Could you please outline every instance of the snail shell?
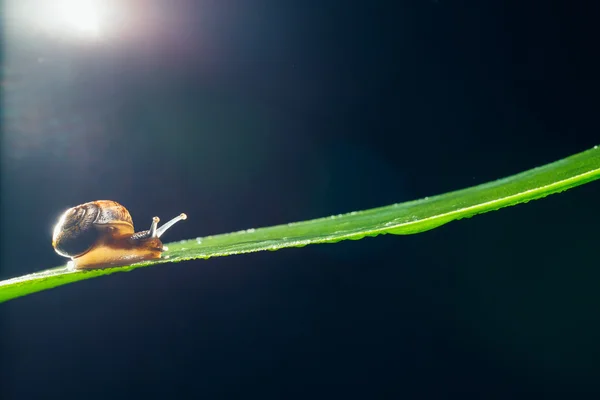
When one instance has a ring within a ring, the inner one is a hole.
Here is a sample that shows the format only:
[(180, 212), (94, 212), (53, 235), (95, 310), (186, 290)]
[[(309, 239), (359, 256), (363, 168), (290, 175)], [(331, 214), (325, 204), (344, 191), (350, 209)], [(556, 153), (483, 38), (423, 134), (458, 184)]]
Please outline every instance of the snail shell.
[(72, 207), (64, 212), (54, 228), (52, 244), (56, 252), (62, 256), (71, 258), (76, 269), (102, 268), (118, 265), (126, 265), (136, 262), (160, 258), (162, 252), (166, 250), (159, 237), (171, 226), (178, 221), (186, 219), (186, 215), (182, 214), (158, 228), (159, 217), (154, 217), (149, 230), (135, 233), (133, 222), (130, 214), (126, 208), (117, 202), (108, 200), (98, 200)]

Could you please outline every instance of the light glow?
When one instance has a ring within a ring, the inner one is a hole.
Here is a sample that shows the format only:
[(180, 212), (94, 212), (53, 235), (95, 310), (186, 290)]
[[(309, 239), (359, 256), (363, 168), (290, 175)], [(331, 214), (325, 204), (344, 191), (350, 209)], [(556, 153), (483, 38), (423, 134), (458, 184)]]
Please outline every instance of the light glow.
[(74, 37), (93, 39), (98, 38), (102, 36), (106, 21), (106, 15), (111, 3), (109, 0), (30, 0), (30, 6), (21, 8), (20, 10), (23, 16), (31, 20), (36, 26), (52, 35), (59, 34)]
[[(146, 42), (150, 35), (158, 35), (153, 38), (157, 40), (161, 38), (160, 32), (165, 28), (164, 24), (170, 22), (163, 18), (162, 8), (150, 1), (108, 0), (6, 0), (7, 5), (0, 12), (2, 19), (10, 22), (7, 26), (8, 35), (32, 39), (45, 38), (66, 43), (88, 44), (94, 46), (100, 44), (108, 46), (120, 42), (141, 39)], [(168, 9), (169, 1), (161, 2)], [(153, 8), (147, 3), (153, 3)]]
[(54, 0), (53, 2), (56, 9), (56, 16), (64, 25), (77, 33), (92, 36), (98, 36), (100, 32), (100, 13), (98, 1), (90, 0)]

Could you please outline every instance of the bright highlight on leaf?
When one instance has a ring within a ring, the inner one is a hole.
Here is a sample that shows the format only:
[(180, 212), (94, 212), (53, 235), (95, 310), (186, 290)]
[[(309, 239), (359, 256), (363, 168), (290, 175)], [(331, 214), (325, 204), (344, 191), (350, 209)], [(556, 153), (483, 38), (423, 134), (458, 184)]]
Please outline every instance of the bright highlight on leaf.
[(348, 239), (356, 240), (365, 237), (388, 233), (401, 235), (418, 233), (432, 229), (451, 221), (544, 197), (600, 178), (600, 148), (596, 147), (559, 161), (503, 179), (461, 190), (419, 200), (373, 209), (313, 220), (194, 239), (168, 244), (169, 250), (161, 260), (108, 269), (85, 271), (71, 271), (64, 266), (0, 282), (0, 302), (74, 282), (82, 280), (157, 264), (238, 254), (291, 247), (302, 247), (309, 244), (330, 243)]

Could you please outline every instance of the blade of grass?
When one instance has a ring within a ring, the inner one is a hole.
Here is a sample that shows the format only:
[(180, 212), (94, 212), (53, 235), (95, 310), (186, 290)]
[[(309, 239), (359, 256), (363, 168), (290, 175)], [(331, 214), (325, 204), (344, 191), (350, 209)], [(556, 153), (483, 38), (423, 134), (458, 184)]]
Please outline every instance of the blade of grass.
[(553, 163), (506, 178), (465, 189), (423, 199), (362, 211), (301, 222), (199, 238), (168, 244), (169, 250), (161, 260), (107, 269), (84, 271), (71, 271), (65, 266), (6, 280), (0, 282), (0, 302), (74, 282), (110, 274), (163, 263), (231, 255), (267, 250), (276, 250), (289, 247), (302, 247), (309, 244), (330, 243), (348, 239), (354, 240), (386, 233), (402, 235), (423, 232), (455, 220), (540, 198), (572, 188), (600, 178), (600, 148), (596, 147)]

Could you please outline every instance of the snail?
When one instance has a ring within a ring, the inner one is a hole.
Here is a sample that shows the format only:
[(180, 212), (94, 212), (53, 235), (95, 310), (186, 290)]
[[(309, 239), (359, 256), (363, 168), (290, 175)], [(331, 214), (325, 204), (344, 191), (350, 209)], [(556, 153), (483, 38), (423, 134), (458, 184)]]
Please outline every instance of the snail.
[(184, 220), (188, 217), (183, 213), (158, 228), (159, 217), (154, 217), (149, 230), (135, 233), (132, 219), (127, 209), (117, 202), (108, 200), (98, 200), (79, 205), (66, 210), (59, 219), (53, 230), (52, 246), (59, 255), (71, 258), (70, 266), (75, 269), (93, 269), (127, 265), (146, 260), (161, 259), (161, 253), (167, 250), (159, 238), (173, 225), (180, 220)]

